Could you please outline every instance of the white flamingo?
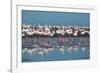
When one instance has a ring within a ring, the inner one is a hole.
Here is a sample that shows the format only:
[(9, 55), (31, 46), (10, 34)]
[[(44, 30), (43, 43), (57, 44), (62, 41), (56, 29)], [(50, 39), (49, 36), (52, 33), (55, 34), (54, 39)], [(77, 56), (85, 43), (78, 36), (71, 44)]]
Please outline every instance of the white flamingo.
[(27, 52), (28, 48), (24, 48), (22, 51), (22, 53), (23, 53)]
[(85, 32), (89, 34), (87, 35), (90, 35), (90, 32), (88, 31)]
[(87, 49), (84, 47), (81, 48), (83, 52), (84, 51)]
[(78, 31), (75, 31), (73, 34), (73, 36), (78, 36)]
[(83, 35), (87, 32), (84, 30), (82, 32), (81, 30), (81, 35)]
[(33, 54), (32, 49), (28, 49), (27, 52), (28, 52), (30, 56), (32, 56), (32, 52)]
[(23, 27), (22, 32), (26, 32), (30, 30), (27, 28), (26, 29), (24, 28)]
[(32, 49), (33, 56), (35, 54), (36, 56), (37, 52), (37, 48), (36, 48)]
[(64, 47), (61, 47), (60, 50), (61, 53), (62, 51), (63, 55), (65, 50)]
[(67, 50), (71, 53), (73, 49), (73, 47), (69, 47)]
[(55, 33), (60, 34), (60, 30), (59, 29), (55, 31), (57, 32)]
[(69, 33), (69, 35), (73, 33), (71, 29), (67, 29), (66, 31), (68, 35)]
[(25, 36), (25, 34), (26, 33), (22, 32), (22, 36)]
[(51, 31), (53, 32), (49, 35), (52, 36), (56, 33), (53, 31)]
[(59, 29), (55, 32), (58, 34), (64, 35), (64, 30)]
[(78, 46), (74, 46), (73, 50), (76, 52), (78, 51)]
[(60, 33), (61, 35), (65, 35), (65, 32), (63, 28)]
[(49, 52), (49, 50), (47, 49), (43, 49), (44, 53), (48, 54)]
[(38, 54), (42, 56), (43, 56), (44, 52), (41, 50), (42, 51), (38, 51)]
[(51, 35), (51, 32), (49, 31), (45, 31), (44, 35)]
[(27, 33), (27, 35), (31, 35), (30, 36), (34, 34), (34, 33), (31, 29), (25, 33)]
[(54, 48), (48, 48), (49, 53), (50, 52), (53, 52)]

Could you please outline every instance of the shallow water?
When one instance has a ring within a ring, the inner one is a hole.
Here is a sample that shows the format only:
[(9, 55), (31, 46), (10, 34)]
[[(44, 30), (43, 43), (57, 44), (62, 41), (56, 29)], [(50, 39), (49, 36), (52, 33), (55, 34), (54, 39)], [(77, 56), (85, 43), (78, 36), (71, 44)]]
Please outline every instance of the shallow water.
[[(36, 37), (38, 38), (28, 37), (25, 38), (22, 38), (22, 50), (26, 49), (24, 48), (32, 49), (36, 48), (37, 50), (35, 54), (34, 53), (30, 54), (27, 49), (24, 53), (22, 51), (22, 62), (33, 62), (48, 61), (54, 61), (69, 60), (79, 60), (90, 59), (90, 41), (89, 37), (67, 37), (53, 38), (47, 37), (49, 38), (43, 37), (45, 38), (41, 37), (43, 38), (38, 37), (40, 38)], [(43, 49), (50, 49), (48, 48), (53, 48), (53, 51), (49, 51), (48, 53), (43, 53), (43, 55), (37, 53), (40, 51), (43, 51)], [(65, 51), (60, 51), (61, 48), (65, 49), (63, 50)]]

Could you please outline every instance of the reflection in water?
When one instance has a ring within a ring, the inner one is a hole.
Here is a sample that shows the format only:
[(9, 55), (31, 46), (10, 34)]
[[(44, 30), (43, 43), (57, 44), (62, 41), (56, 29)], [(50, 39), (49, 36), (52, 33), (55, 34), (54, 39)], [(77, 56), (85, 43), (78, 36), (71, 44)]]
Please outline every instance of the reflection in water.
[(43, 61), (49, 61), (64, 60), (70, 60), (85, 59), (89, 59), (90, 55), (89, 50), (90, 46), (89, 42), (90, 43), (89, 37), (80, 37), (82, 38), (78, 37), (56, 37), (58, 38), (52, 37), (53, 38), (49, 37), (40, 37), (42, 38), (38, 37), (40, 38), (36, 37), (38, 38), (34, 37), (36, 38), (30, 37), (23, 37), (22, 40), (22, 61), (24, 62), (28, 62)]

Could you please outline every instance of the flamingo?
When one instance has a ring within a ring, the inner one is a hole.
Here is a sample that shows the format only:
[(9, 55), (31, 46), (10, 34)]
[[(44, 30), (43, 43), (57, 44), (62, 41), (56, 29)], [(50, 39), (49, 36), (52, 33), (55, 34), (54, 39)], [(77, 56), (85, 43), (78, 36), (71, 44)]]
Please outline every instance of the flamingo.
[(69, 47), (67, 50), (71, 53), (73, 49), (73, 47)]
[(64, 55), (65, 48), (64, 50), (64, 46), (60, 48), (60, 53), (61, 51)]
[(78, 36), (78, 31), (75, 31), (73, 34), (73, 36)]
[(27, 51), (29, 54), (31, 56), (33, 52), (32, 53), (32, 49), (28, 49)]
[(47, 49), (43, 49), (44, 53), (48, 54), (49, 52), (49, 50)]
[(49, 53), (50, 52), (53, 52), (54, 48), (48, 48)]
[(28, 48), (24, 48), (22, 51), (22, 53), (23, 53), (27, 52)]
[(28, 29), (30, 30), (26, 32), (26, 34), (31, 36), (32, 35), (35, 33), (31, 30), (33, 29)]
[(25, 35), (25, 33), (23, 31), (22, 34), (23, 38)]
[(32, 54), (36, 54), (37, 52), (37, 48), (35, 48), (31, 50), (32, 52)]
[(43, 56), (44, 52), (41, 50), (42, 51), (38, 51), (38, 54), (42, 56)]
[(81, 48), (83, 52), (84, 51), (87, 49), (84, 47)]
[(73, 34), (72, 30), (70, 29), (66, 29), (67, 34), (70, 34), (68, 35)]
[(80, 46), (74, 46), (73, 50), (76, 52), (77, 50), (78, 52), (78, 47)]

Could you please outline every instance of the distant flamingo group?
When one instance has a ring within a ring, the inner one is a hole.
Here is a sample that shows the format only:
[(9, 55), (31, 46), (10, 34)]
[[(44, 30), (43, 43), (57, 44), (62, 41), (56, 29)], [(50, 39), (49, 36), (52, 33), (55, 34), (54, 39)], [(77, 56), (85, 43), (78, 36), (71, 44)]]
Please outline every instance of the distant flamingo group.
[(39, 38), (38, 40), (37, 38), (38, 42), (35, 41), (33, 44), (33, 46), (29, 47), (25, 46), (27, 47), (24, 46), (24, 48), (22, 50), (23, 53), (27, 52), (31, 55), (41, 55), (42, 56), (50, 54), (55, 51), (58, 50), (58, 52), (61, 52), (64, 56), (65, 52), (66, 51), (70, 52), (68, 53), (78, 52), (78, 50), (80, 50), (84, 52), (86, 49), (89, 49), (89, 40), (85, 39), (86, 40), (82, 40), (85, 38), (79, 39), (79, 40), (83, 42), (78, 42), (74, 43), (76, 40), (77, 42), (77, 40), (69, 38), (70, 39), (66, 38), (55, 38), (57, 39), (53, 38), (45, 38), (47, 39), (43, 38)]
[(89, 36), (90, 35), (90, 31), (89, 27), (85, 27), (75, 26), (52, 26), (48, 25), (42, 26), (38, 25), (40, 26), (36, 26), (29, 24), (31, 25), (26, 24), (22, 24), (22, 35), (23, 37), (28, 36), (33, 36), (33, 37), (37, 36), (35, 37), (40, 36), (52, 36), (50, 37), (57, 36), (55, 37), (59, 36), (63, 36), (67, 37), (71, 36), (74, 37), (85, 36)]
[[(63, 55), (65, 54), (65, 50), (66, 50), (71, 53), (73, 52), (77, 52), (80, 48), (83, 52), (84, 50), (85, 52), (86, 48), (85, 46), (88, 46), (89, 48), (89, 39), (87, 40), (84, 38), (89, 38), (90, 34), (90, 30), (89, 27), (72, 26), (51, 26), (47, 25), (43, 26), (38, 25), (40, 26), (36, 26), (29, 24), (31, 25), (27, 24), (22, 24), (22, 39), (26, 38), (27, 39), (31, 37), (32, 37), (32, 45), (33, 43), (32, 47), (29, 48), (24, 46), (24, 48), (22, 50), (23, 53), (27, 52), (31, 55), (40, 55), (42, 56), (47, 55), (51, 53), (56, 50), (57, 50), (63, 54)], [(79, 41), (85, 42), (83, 44), (81, 43), (74, 43), (73, 45), (73, 42), (77, 42), (78, 41), (70, 38), (74, 38), (72, 37), (76, 37), (78, 38), (82, 37), (83, 39)], [(55, 41), (53, 46), (52, 42)], [(56, 38), (56, 40), (53, 39)], [(23, 42), (25, 41), (24, 39)], [(84, 46), (85, 43), (86, 45)], [(82, 46), (81, 48), (79, 47)]]

